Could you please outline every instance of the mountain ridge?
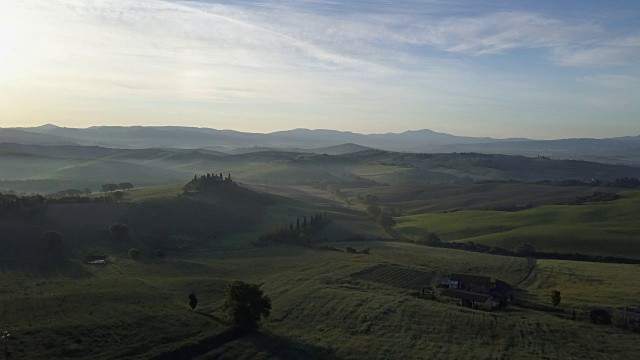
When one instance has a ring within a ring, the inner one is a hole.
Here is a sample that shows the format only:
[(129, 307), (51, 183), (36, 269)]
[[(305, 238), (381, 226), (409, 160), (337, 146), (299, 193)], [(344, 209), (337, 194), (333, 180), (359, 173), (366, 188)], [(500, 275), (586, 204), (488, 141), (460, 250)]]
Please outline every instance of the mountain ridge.
[(36, 127), (0, 128), (0, 142), (33, 145), (69, 145), (92, 146), (127, 149), (155, 148), (202, 149), (228, 153), (252, 151), (252, 149), (305, 150), (328, 148), (349, 144), (388, 151), (411, 152), (471, 152), (534, 156), (545, 156), (560, 159), (575, 159), (634, 165), (640, 165), (640, 135), (606, 138), (575, 138), (547, 140), (520, 138), (503, 138), (458, 136), (426, 129), (405, 131), (400, 133), (366, 134), (328, 129), (313, 129), (299, 128), (268, 133), (256, 133), (198, 127), (178, 126), (96, 126), (85, 128), (70, 128), (49, 124)]

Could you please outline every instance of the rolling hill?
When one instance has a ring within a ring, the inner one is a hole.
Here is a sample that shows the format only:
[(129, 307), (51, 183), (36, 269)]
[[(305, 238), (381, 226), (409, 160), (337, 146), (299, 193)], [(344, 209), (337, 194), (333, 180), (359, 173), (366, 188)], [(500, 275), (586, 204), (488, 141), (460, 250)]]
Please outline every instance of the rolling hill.
[[(128, 127), (108, 126), (92, 127), (84, 129), (58, 127), (50, 124), (32, 128), (0, 129), (0, 142), (9, 142), (23, 144), (57, 145), (66, 144), (93, 145), (116, 148), (158, 148), (205, 149), (228, 152), (247, 152), (257, 150), (275, 149), (296, 151), (301, 150), (314, 152), (344, 144), (355, 144), (365, 147), (404, 152), (471, 152), (534, 156), (542, 155), (558, 159), (575, 159), (635, 165), (640, 163), (640, 136), (635, 136), (604, 139), (563, 139), (559, 140), (499, 139), (480, 137), (467, 137), (435, 132), (427, 129), (397, 133), (375, 134), (361, 134), (343, 131), (298, 129), (262, 134), (204, 128), (170, 126)], [(338, 154), (330, 149), (324, 153)], [(343, 149), (338, 153), (345, 153)]]

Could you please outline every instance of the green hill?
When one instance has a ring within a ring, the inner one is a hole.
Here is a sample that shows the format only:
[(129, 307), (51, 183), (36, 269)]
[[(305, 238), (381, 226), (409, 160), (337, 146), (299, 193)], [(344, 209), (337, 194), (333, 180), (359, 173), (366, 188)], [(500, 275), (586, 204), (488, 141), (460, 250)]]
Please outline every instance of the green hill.
[(463, 242), (470, 241), (487, 245), (511, 249), (523, 242), (530, 243), (538, 251), (600, 255), (640, 258), (640, 222), (635, 215), (640, 208), (640, 194), (636, 191), (621, 192), (623, 198), (615, 201), (592, 203), (581, 205), (547, 205), (517, 212), (466, 210), (444, 213), (432, 213), (404, 216), (396, 218), (398, 231), (409, 238), (417, 239), (431, 232), (437, 233), (443, 240)]

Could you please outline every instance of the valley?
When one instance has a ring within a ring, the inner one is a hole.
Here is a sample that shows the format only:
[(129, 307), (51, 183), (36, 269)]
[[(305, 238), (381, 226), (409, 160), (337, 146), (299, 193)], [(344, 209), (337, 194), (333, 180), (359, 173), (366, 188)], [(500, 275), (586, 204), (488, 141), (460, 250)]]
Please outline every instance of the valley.
[[(635, 358), (638, 334), (617, 326), (591, 324), (588, 311), (597, 306), (615, 309), (637, 306), (635, 292), (640, 272), (640, 224), (635, 216), (640, 206), (640, 191), (615, 179), (640, 177), (640, 169), (618, 165), (482, 154), (415, 154), (368, 150), (331, 155), (308, 152), (264, 151), (224, 154), (168, 149), (49, 148), (22, 146), (19, 153), (1, 153), (3, 196), (13, 199), (33, 193), (50, 194), (73, 187), (92, 189), (94, 194), (68, 198), (44, 197), (42, 203), (3, 213), (0, 222), (2, 235), (0, 316), (14, 336), (9, 346), (21, 358), (168, 358), (184, 356), (200, 358), (327, 358), (414, 357), (421, 352), (435, 358), (458, 357), (490, 359), (521, 358)], [(475, 274), (503, 280), (515, 286), (514, 303), (501, 310), (489, 312), (454, 306), (436, 294), (436, 301), (417, 297), (425, 287), (435, 289), (436, 280), (454, 273)], [(222, 308), (225, 284), (235, 279), (255, 283), (272, 299), (273, 310), (257, 332), (217, 341), (230, 327)], [(609, 263), (530, 258), (515, 252), (524, 243), (539, 252), (610, 258)], [(131, 181), (134, 189), (100, 193), (98, 184)], [(61, 243), (49, 249), (39, 235), (51, 229), (63, 235)], [(301, 235), (274, 238), (256, 247), (258, 238), (279, 229)], [(473, 251), (431, 245), (433, 234), (445, 244), (473, 244)], [(116, 238), (109, 228), (116, 223), (127, 224), (128, 234)], [(86, 265), (85, 256), (106, 256), (107, 265)], [(550, 290), (562, 291), (560, 306), (550, 307)], [(188, 308), (187, 294), (196, 293), (200, 301), (195, 311)], [(372, 216), (372, 208), (394, 220), (391, 226)], [(327, 223), (313, 227), (306, 222), (325, 213)], [(505, 255), (478, 250), (479, 246), (503, 248)], [(129, 256), (132, 247), (141, 252), (138, 261)], [(627, 259), (634, 264), (614, 263), (617, 258)]]

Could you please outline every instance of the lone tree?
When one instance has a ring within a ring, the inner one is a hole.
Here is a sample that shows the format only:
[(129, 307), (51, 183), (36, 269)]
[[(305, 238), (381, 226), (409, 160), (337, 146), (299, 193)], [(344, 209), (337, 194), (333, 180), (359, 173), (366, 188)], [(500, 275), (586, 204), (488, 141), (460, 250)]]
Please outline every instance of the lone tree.
[(127, 236), (129, 229), (129, 228), (126, 224), (120, 223), (115, 223), (110, 226), (110, 231), (112, 235), (119, 239), (121, 239)]
[(198, 301), (195, 294), (194, 293), (190, 293), (192, 294), (189, 294), (189, 304), (193, 311), (195, 309), (197, 305)]
[(128, 255), (134, 260), (139, 260), (140, 258), (141, 253), (139, 249), (135, 248), (131, 248), (128, 252)]
[(553, 290), (551, 294), (551, 299), (553, 306), (557, 306), (560, 304), (561, 300), (561, 295), (560, 291), (554, 290)]
[(53, 230), (49, 230), (44, 232), (41, 236), (41, 240), (51, 249), (53, 249), (57, 247), (62, 241), (63, 237), (59, 232)]
[(250, 284), (240, 281), (235, 281), (227, 284), (225, 290), (225, 295), (223, 308), (236, 326), (246, 330), (254, 330), (258, 328), (258, 323), (262, 317), (266, 318), (270, 315), (271, 305), (271, 301), (256, 284)]

